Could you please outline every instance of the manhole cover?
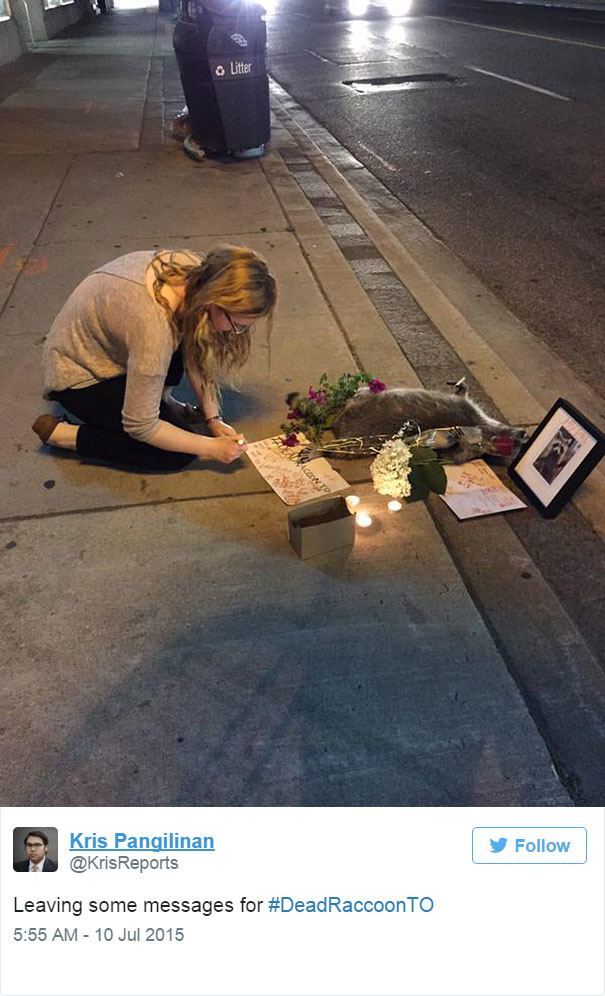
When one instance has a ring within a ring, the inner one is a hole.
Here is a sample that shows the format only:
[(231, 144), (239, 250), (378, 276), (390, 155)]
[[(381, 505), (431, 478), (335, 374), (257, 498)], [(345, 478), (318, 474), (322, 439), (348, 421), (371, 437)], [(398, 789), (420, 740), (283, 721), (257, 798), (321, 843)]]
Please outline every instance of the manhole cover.
[(343, 81), (343, 84), (361, 93), (368, 93), (419, 89), (437, 84), (446, 85), (459, 85), (463, 83), (463, 79), (443, 73), (427, 73), (402, 76), (379, 77), (375, 78)]

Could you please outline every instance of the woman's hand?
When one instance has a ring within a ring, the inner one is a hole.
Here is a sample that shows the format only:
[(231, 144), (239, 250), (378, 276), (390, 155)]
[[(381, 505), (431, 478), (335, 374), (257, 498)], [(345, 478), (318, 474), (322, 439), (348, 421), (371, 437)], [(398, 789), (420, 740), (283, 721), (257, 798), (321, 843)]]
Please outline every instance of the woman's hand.
[(239, 433), (231, 426), (219, 419), (213, 419), (208, 426), (213, 436), (220, 438), (221, 437), (232, 437), (241, 438), (241, 433)]
[(229, 464), (241, 456), (247, 450), (247, 445), (244, 440), (240, 445), (239, 439), (243, 439), (243, 437), (235, 435), (226, 435), (213, 439), (207, 439), (207, 452), (205, 455), (206, 459), (212, 459), (225, 464)]

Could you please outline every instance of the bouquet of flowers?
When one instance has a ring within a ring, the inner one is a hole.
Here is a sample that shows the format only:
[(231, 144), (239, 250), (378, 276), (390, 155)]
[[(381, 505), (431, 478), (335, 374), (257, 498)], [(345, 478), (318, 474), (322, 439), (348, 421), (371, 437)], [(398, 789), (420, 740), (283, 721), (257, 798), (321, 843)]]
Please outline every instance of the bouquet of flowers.
[(414, 439), (404, 439), (404, 430), (400, 430), (398, 434), (385, 442), (371, 465), (370, 470), (374, 487), (378, 494), (410, 502), (426, 498), (430, 492), (444, 495), (447, 484), (446, 473), (434, 450), (418, 444)]
[(333, 384), (328, 380), (327, 373), (322, 373), (317, 388), (309, 387), (307, 397), (294, 393), (288, 395), (287, 402), (290, 407), (287, 417), (287, 422), (280, 427), (285, 435), (283, 442), (285, 446), (297, 446), (297, 433), (302, 433), (313, 443), (321, 443), (324, 433), (328, 431), (349, 400), (362, 385), (367, 385), (371, 392), (378, 393), (386, 389), (386, 385), (369, 373), (344, 374)]

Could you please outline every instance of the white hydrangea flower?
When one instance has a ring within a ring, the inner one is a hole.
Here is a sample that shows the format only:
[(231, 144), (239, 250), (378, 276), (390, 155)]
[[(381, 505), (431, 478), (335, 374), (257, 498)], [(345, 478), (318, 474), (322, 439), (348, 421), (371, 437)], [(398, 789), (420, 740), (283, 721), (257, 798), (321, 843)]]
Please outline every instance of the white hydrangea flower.
[(399, 499), (408, 497), (411, 493), (411, 486), (409, 481), (411, 452), (409, 447), (401, 438), (397, 437), (386, 442), (373, 462), (370, 469), (374, 487), (379, 494)]

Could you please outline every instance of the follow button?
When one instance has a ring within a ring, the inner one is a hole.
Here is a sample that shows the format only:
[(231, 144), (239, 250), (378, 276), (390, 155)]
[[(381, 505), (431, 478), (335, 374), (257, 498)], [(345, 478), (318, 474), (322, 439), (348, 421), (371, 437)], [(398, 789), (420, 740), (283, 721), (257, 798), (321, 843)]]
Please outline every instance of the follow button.
[(582, 864), (587, 862), (587, 831), (585, 827), (537, 827), (497, 826), (495, 827), (474, 827), (472, 834), (472, 859), (474, 863), (487, 864)]

